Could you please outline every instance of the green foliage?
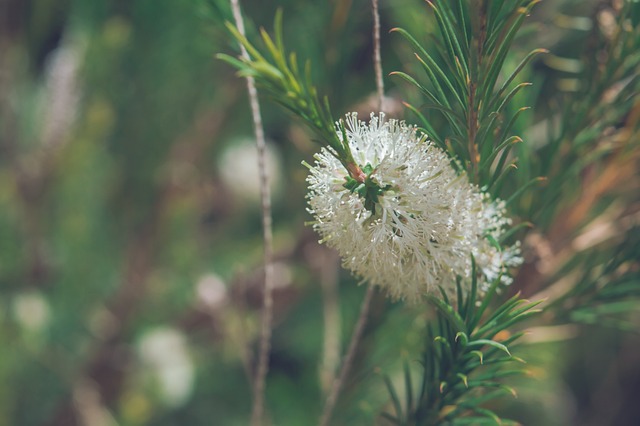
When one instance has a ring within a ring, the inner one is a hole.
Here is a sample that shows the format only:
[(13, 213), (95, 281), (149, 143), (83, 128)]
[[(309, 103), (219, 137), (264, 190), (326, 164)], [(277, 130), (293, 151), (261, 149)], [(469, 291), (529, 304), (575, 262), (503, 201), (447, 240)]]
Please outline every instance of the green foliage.
[[(227, 63), (255, 78), (262, 92), (292, 111), (343, 159), (349, 156), (323, 93), (329, 94), (334, 111), (371, 111), (364, 102), (374, 91), (369, 2), (241, 1), (248, 21), (267, 26), (276, 7), (281, 7), (272, 36), (249, 25), (246, 40), (224, 24), (232, 18), (227, 0), (40, 1), (6, 0), (0, 14), (0, 318), (0, 425), (81, 425), (92, 413), (125, 426), (209, 425), (246, 425), (251, 402), (251, 356), (259, 326), (261, 235), (255, 205), (223, 178), (226, 158), (245, 160), (246, 153), (225, 157), (252, 132), (244, 81), (233, 76)], [(425, 132), (452, 155), (473, 180), (504, 200), (527, 224), (517, 225), (506, 238), (521, 237), (525, 227), (534, 227), (522, 244), (527, 260), (508, 289), (491, 288), (482, 298), (475, 292), (431, 299), (428, 306), (411, 307), (378, 300), (371, 309), (371, 319), (334, 419), (336, 424), (374, 424), (386, 406), (393, 424), (507, 424), (509, 417), (529, 426), (579, 424), (634, 424), (639, 415), (636, 395), (640, 347), (637, 332), (640, 291), (639, 173), (640, 167), (640, 2), (587, 0), (529, 1), (415, 1), (381, 5), (383, 69), (403, 71), (386, 83), (390, 103), (400, 103), (394, 81), (412, 88), (404, 93)], [(304, 228), (304, 175), (299, 163), (317, 149), (276, 108), (263, 108), (265, 130), (287, 186), (274, 179), (274, 188), (288, 196), (274, 199), (276, 268), (275, 323), (267, 394), (270, 422), (283, 426), (314, 423), (323, 404), (324, 378), (334, 373), (322, 357), (346, 346), (363, 292)], [(157, 329), (170, 329), (180, 338), (189, 363), (177, 363), (178, 344), (153, 354), (168, 355), (169, 364), (157, 365), (142, 354), (142, 343)], [(59, 104), (50, 90), (57, 87), (52, 61), (62, 57), (76, 67), (77, 105)], [(400, 368), (402, 381), (385, 386), (371, 371), (390, 371), (400, 352), (421, 363)], [(374, 202), (384, 188), (352, 178), (345, 185)], [(250, 61), (222, 55), (226, 63), (212, 59), (212, 53), (234, 49), (240, 40), (249, 51)], [(50, 118), (68, 108), (75, 114), (62, 133), (51, 132)], [(190, 368), (194, 376), (188, 384), (165, 381)], [(531, 301), (548, 297), (539, 316), (535, 304), (511, 295), (520, 291)], [(238, 181), (253, 170), (245, 161), (231, 173)], [(520, 355), (536, 380), (520, 378), (521, 362)], [(532, 190), (538, 176), (546, 177), (546, 186)], [(304, 54), (305, 66), (289, 51)], [(320, 331), (333, 330), (333, 341)], [(519, 399), (508, 398), (517, 387)], [(387, 35), (389, 26), (403, 27)], [(533, 332), (520, 338), (525, 326)]]
[[(520, 137), (510, 134), (517, 117), (528, 108), (521, 108), (509, 116), (507, 106), (523, 87), (528, 87), (529, 83), (513, 84), (517, 76), (532, 59), (546, 50), (537, 49), (528, 54), (510, 74), (503, 76), (503, 68), (510, 47), (519, 28), (537, 1), (521, 0), (511, 2), (469, 1), (436, 1), (428, 1), (437, 22), (436, 42), (432, 51), (427, 51), (419, 40), (403, 29), (399, 28), (394, 29), (410, 43), (427, 78), (425, 83), (403, 71), (393, 73), (417, 87), (426, 99), (419, 107), (407, 105), (419, 117), (425, 133), (454, 157), (461, 160), (464, 168), (475, 182), (495, 193), (494, 189), (512, 169), (514, 162), (508, 155), (515, 144), (522, 141)], [(434, 109), (442, 113), (448, 124), (448, 129), (444, 131), (435, 128), (420, 110)]]
[[(621, 168), (623, 163), (636, 158), (640, 128), (640, 120), (630, 113), (637, 106), (640, 87), (640, 8), (639, 2), (625, 1), (616, 15), (611, 16), (612, 21), (604, 23), (594, 21), (585, 43), (577, 53), (578, 57), (551, 57), (547, 63), (556, 73), (554, 81), (559, 87), (550, 98), (543, 100), (545, 109), (548, 113), (543, 123), (547, 131), (537, 151), (522, 145), (519, 155), (531, 159), (532, 172), (547, 177), (548, 183), (544, 189), (528, 199), (524, 207), (528, 216), (534, 218), (539, 226), (547, 228), (567, 204), (576, 200), (565, 195), (580, 193), (578, 186), (582, 174), (591, 167), (604, 167), (615, 156)], [(573, 67), (561, 66), (569, 62)]]
[[(640, 89), (640, 3), (626, 0), (613, 9), (604, 9), (591, 17), (577, 16), (564, 18), (569, 22), (580, 20), (591, 23), (585, 27), (575, 26), (554, 49), (560, 52), (545, 57), (546, 72), (550, 75), (536, 102), (540, 120), (529, 144), (520, 144), (517, 149), (518, 157), (530, 159), (521, 170), (517, 185), (536, 175), (545, 176), (546, 184), (538, 191), (531, 191), (513, 204), (513, 208), (532, 220), (540, 232), (549, 232), (545, 244), (557, 254), (569, 249), (572, 255), (560, 257), (551, 262), (549, 276), (539, 280), (538, 288), (554, 297), (545, 308), (557, 321), (604, 325), (627, 330), (637, 328), (632, 323), (638, 304), (637, 277), (637, 228), (630, 224), (633, 215), (624, 206), (637, 200), (637, 164), (640, 146), (640, 121), (634, 111), (639, 107), (637, 94)], [(576, 33), (583, 36), (576, 48)]]
[(632, 331), (638, 331), (632, 319), (639, 309), (638, 305), (640, 298), (640, 271), (636, 265), (640, 251), (640, 227), (635, 226), (625, 231), (626, 238), (622, 241), (607, 241), (576, 255), (559, 270), (552, 281), (559, 282), (561, 277), (571, 277), (572, 284), (544, 309), (554, 313), (559, 322), (577, 322), (589, 324), (597, 324)]
[(489, 308), (498, 296), (498, 279), (481, 298), (478, 292), (475, 278), (470, 293), (465, 296), (458, 281), (457, 300), (451, 302), (444, 292), (439, 296), (430, 296), (428, 300), (436, 310), (437, 318), (427, 328), (426, 338), (419, 389), (415, 392), (409, 368), (405, 363), (405, 403), (401, 404), (396, 391), (390, 381), (386, 381), (395, 410), (395, 416), (386, 413), (384, 417), (396, 425), (421, 425), (506, 424), (497, 414), (482, 406), (486, 403), (505, 394), (515, 395), (515, 390), (501, 382), (503, 378), (524, 373), (524, 369), (511, 365), (525, 362), (511, 354), (516, 342), (524, 333), (508, 333), (508, 329), (536, 314), (540, 310), (534, 309), (540, 302), (530, 302), (515, 295), (498, 306)]

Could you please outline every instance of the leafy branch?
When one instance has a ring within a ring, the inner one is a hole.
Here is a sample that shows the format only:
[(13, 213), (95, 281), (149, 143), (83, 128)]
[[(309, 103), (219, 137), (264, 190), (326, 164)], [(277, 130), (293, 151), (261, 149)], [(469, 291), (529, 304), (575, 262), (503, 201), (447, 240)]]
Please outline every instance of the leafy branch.
[[(421, 107), (407, 105), (420, 119), (425, 132), (444, 149), (448, 150), (454, 158), (459, 158), (471, 178), (480, 185), (492, 190), (514, 167), (514, 162), (509, 156), (512, 147), (523, 140), (510, 133), (516, 120), (528, 108), (521, 108), (509, 117), (507, 109), (515, 95), (531, 83), (513, 83), (518, 75), (535, 56), (546, 51), (542, 49), (534, 50), (524, 57), (517, 67), (499, 83), (505, 61), (513, 40), (525, 18), (537, 2), (536, 0), (518, 0), (507, 4), (503, 1), (466, 1), (428, 0), (438, 27), (434, 51), (428, 52), (417, 39), (404, 29), (398, 28), (392, 30), (403, 36), (415, 50), (415, 55), (427, 78), (427, 82), (422, 82), (408, 74), (400, 71), (392, 73), (416, 86), (425, 98), (425, 104)], [(436, 131), (422, 112), (422, 108), (438, 110), (448, 123), (449, 131), (445, 136)]]
[[(514, 389), (502, 383), (501, 379), (524, 372), (520, 366), (504, 368), (524, 361), (512, 355), (514, 344), (525, 332), (510, 334), (507, 329), (537, 314), (540, 310), (535, 308), (540, 302), (530, 302), (515, 295), (493, 310), (487, 309), (496, 296), (499, 279), (494, 282), (480, 303), (478, 296), (477, 281), (473, 278), (471, 290), (465, 297), (459, 279), (457, 283), (457, 300), (451, 302), (443, 290), (441, 297), (429, 296), (428, 300), (436, 309), (437, 319), (428, 327), (426, 345), (422, 362), (422, 372), (419, 390), (415, 393), (409, 366), (405, 364), (405, 384), (406, 402), (402, 404), (394, 387), (387, 377), (386, 382), (395, 410), (395, 415), (384, 412), (383, 416), (397, 426), (420, 425), (504, 424), (496, 413), (481, 406), (486, 402), (506, 394), (516, 395)], [(475, 278), (475, 261), (473, 266)]]

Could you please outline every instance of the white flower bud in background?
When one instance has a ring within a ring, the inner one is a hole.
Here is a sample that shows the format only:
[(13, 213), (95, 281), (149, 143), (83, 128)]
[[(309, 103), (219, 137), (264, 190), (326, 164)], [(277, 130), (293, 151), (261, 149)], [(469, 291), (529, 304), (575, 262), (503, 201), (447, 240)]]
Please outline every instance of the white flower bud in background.
[[(221, 156), (218, 165), (222, 182), (238, 199), (256, 204), (260, 203), (260, 179), (257, 164), (257, 151), (255, 141), (250, 139), (235, 142), (226, 147)], [(277, 196), (281, 189), (283, 180), (281, 160), (278, 152), (272, 143), (267, 142), (266, 149), (266, 166), (273, 196)]]
[(29, 291), (17, 295), (13, 298), (12, 307), (14, 317), (17, 323), (26, 330), (35, 333), (39, 333), (45, 330), (49, 323), (51, 314), (50, 305), (42, 294), (36, 291)]
[[(369, 124), (357, 120), (357, 114), (353, 113), (346, 116), (346, 135), (354, 158), (360, 168), (369, 170), (370, 181), (380, 189), (374, 208), (367, 208), (362, 194), (344, 187), (348, 174), (345, 168), (328, 149), (324, 148), (315, 157), (315, 165), (310, 167), (308, 200), (310, 213), (314, 216), (313, 228), (322, 236), (322, 242), (338, 251), (345, 267), (370, 284), (381, 287), (393, 298), (415, 303), (420, 301), (422, 296), (440, 286), (450, 293), (455, 291), (456, 276), (470, 278), (474, 255), (478, 269), (485, 279), (480, 285), (482, 290), (509, 267), (521, 263), (518, 246), (501, 251), (490, 242), (498, 241), (509, 221), (505, 216), (504, 203), (494, 202), (469, 181), (466, 175), (457, 173), (446, 153), (428, 141), (426, 136), (418, 133), (416, 129), (396, 120), (385, 121), (383, 113), (378, 117), (372, 114)], [(465, 286), (471, 285), (467, 278)]]
[(179, 331), (169, 327), (159, 327), (147, 333), (142, 338), (138, 347), (138, 353), (145, 366), (153, 376), (159, 393), (165, 404), (172, 407), (177, 407), (186, 402), (192, 392), (195, 374), (195, 368), (191, 359), (184, 334)]
[(227, 301), (228, 295), (226, 286), (221, 277), (214, 273), (209, 273), (204, 275), (197, 281), (196, 288), (196, 293), (198, 302), (206, 311), (215, 312), (222, 308)]
[(45, 146), (51, 146), (64, 143), (75, 119), (80, 95), (79, 71), (84, 52), (83, 43), (79, 42), (71, 42), (65, 38), (65, 42), (52, 53), (46, 67), (45, 91), (41, 106), (43, 113), (42, 139)]

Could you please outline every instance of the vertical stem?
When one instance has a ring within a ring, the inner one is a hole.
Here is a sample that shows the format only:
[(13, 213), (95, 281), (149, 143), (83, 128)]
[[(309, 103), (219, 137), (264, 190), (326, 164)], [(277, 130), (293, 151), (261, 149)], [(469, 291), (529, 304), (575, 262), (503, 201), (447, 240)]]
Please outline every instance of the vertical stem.
[(469, 89), (468, 106), (469, 110), (467, 128), (468, 126), (469, 148), (469, 153), (471, 165), (471, 174), (477, 179), (477, 167), (480, 161), (478, 149), (476, 142), (477, 130), (478, 114), (475, 105), (475, 99), (477, 88), (477, 83), (473, 80), (469, 80)]
[(349, 347), (341, 368), (339, 376), (334, 380), (323, 410), (319, 424), (321, 426), (327, 426), (331, 419), (337, 400), (337, 398), (345, 382), (354, 360), (358, 345), (360, 341), (365, 328), (371, 303), (372, 297), (375, 291), (373, 286), (369, 285), (364, 299), (362, 303), (358, 320), (350, 341)]
[[(264, 250), (264, 278), (263, 301), (258, 360), (253, 386), (253, 401), (251, 421), (252, 426), (261, 426), (264, 415), (264, 400), (265, 384), (268, 366), (270, 347), (273, 303), (272, 296), (273, 283), (272, 258), (272, 232), (271, 199), (268, 174), (266, 169), (265, 152), (266, 145), (256, 87), (253, 77), (247, 77), (247, 86), (249, 94), (258, 154), (258, 166), (260, 178), (260, 185)], [(234, 19), (239, 32), (244, 36), (245, 32), (240, 6), (238, 0), (231, 0)], [(249, 59), (249, 55), (245, 48), (241, 45), (242, 58)]]
[(468, 86), (469, 86), (467, 125), (469, 144), (469, 152), (471, 167), (471, 174), (477, 182), (479, 178), (478, 173), (478, 166), (481, 160), (476, 139), (479, 128), (478, 117), (479, 113), (478, 109), (481, 104), (476, 98), (477, 94), (478, 84), (482, 68), (483, 54), (484, 44), (486, 39), (487, 23), (487, 5), (486, 0), (481, 0), (477, 6), (478, 20), (478, 24), (475, 25), (471, 49), (475, 48), (476, 52), (471, 52), (470, 57)]
[(339, 259), (336, 253), (332, 250), (322, 248), (319, 252), (321, 256), (319, 264), (323, 298), (324, 335), (323, 342), (324, 343), (320, 373), (320, 381), (323, 394), (328, 394), (336, 375), (340, 361), (341, 352), (340, 345), (340, 315), (338, 299), (338, 277)]
[(378, 0), (372, 0), (372, 9), (374, 24), (373, 34), (374, 48), (374, 65), (375, 69), (378, 104), (378, 110), (382, 113), (384, 110), (383, 106), (384, 100), (384, 84), (383, 80), (381, 56), (380, 41), (380, 19), (378, 7)]

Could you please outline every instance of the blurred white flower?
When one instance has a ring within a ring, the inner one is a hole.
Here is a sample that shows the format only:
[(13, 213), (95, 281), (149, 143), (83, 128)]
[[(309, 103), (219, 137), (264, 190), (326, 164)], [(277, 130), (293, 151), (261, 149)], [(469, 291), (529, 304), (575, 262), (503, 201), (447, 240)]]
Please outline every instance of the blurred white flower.
[[(219, 167), (221, 180), (234, 195), (240, 199), (255, 203), (260, 203), (260, 178), (257, 164), (258, 158), (257, 149), (254, 140), (242, 140), (232, 144), (225, 149), (220, 158)], [(279, 153), (272, 143), (267, 143), (265, 154), (267, 172), (269, 176), (271, 190), (273, 195), (277, 196), (282, 185), (282, 169)]]
[(212, 312), (219, 310), (227, 301), (227, 289), (225, 284), (221, 277), (214, 273), (208, 273), (200, 278), (197, 282), (196, 287), (196, 291), (197, 299), (201, 306)]
[(84, 52), (83, 43), (77, 40), (73, 42), (65, 38), (64, 43), (51, 54), (51, 58), (47, 61), (44, 99), (41, 105), (43, 113), (42, 139), (45, 146), (57, 145), (65, 142), (76, 115), (80, 96), (79, 77), (79, 72)]
[[(361, 186), (357, 190), (346, 189), (347, 170), (326, 147), (315, 158), (315, 165), (310, 167), (308, 200), (310, 213), (316, 218), (312, 225), (322, 238), (321, 242), (339, 251), (345, 267), (367, 282), (385, 289), (391, 297), (414, 303), (420, 301), (423, 295), (439, 286), (451, 293), (455, 291), (456, 276), (470, 278), (472, 267), (472, 254), (485, 280), (480, 284), (483, 290), (508, 267), (521, 263), (517, 246), (501, 251), (491, 243), (499, 239), (510, 220), (504, 217), (505, 211), (504, 203), (491, 201), (490, 197), (471, 184), (465, 174), (458, 174), (452, 166), (450, 158), (416, 129), (396, 120), (385, 121), (384, 115), (372, 116), (368, 124), (358, 120), (356, 113), (346, 116), (346, 134), (354, 159), (368, 176), (369, 193)], [(471, 280), (463, 280), (468, 287)]]
[(26, 330), (37, 333), (42, 331), (47, 326), (50, 319), (50, 307), (46, 299), (41, 293), (34, 291), (31, 291), (19, 294), (14, 297), (12, 305), (15, 320)]
[(194, 366), (188, 351), (187, 343), (183, 334), (177, 330), (167, 327), (159, 327), (145, 334), (139, 344), (139, 355), (146, 367), (150, 368), (157, 382), (160, 395), (168, 406), (177, 407), (184, 403), (190, 395), (193, 387), (194, 377)]

